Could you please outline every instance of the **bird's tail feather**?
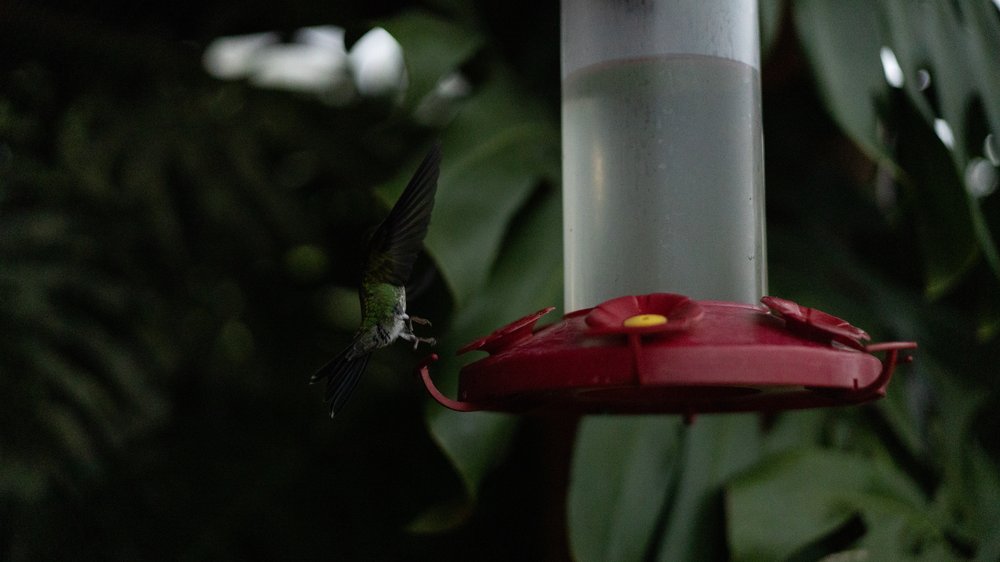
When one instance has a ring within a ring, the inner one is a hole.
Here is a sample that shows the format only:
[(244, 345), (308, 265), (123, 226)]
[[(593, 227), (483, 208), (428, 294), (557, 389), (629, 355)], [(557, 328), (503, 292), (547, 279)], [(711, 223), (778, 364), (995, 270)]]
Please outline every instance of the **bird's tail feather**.
[(351, 396), (370, 359), (371, 352), (351, 359), (347, 359), (347, 352), (352, 348), (349, 346), (316, 372), (310, 379), (311, 384), (327, 378), (325, 397), (326, 402), (330, 404), (330, 418), (334, 417), (343, 407)]

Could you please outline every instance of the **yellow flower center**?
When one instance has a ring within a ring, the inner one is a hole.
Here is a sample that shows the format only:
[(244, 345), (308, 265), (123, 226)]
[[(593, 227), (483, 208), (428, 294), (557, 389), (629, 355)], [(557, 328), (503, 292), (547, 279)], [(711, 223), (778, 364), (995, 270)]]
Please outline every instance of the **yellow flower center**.
[(623, 327), (633, 328), (637, 328), (655, 326), (665, 324), (668, 322), (667, 317), (657, 314), (642, 314), (627, 318), (623, 322)]

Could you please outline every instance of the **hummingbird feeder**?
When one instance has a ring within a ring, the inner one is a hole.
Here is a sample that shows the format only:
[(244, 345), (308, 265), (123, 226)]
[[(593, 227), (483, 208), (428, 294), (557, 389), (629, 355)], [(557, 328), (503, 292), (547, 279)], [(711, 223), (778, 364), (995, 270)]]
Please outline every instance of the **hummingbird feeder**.
[(756, 0), (656, 1), (561, 0), (565, 309), (569, 311), (560, 321), (536, 330), (534, 324), (554, 307), (523, 317), (462, 348), (459, 352), (484, 351), (489, 355), (467, 365), (460, 371), (458, 400), (446, 397), (435, 386), (428, 371), (436, 355), (426, 358), (418, 370), (429, 393), (443, 406), (460, 411), (503, 411), (562, 410), (583, 413), (676, 413), (691, 419), (697, 413), (781, 410), (859, 404), (883, 397), (896, 365), (911, 358), (900, 354), (917, 346), (912, 342), (869, 343), (867, 333), (834, 316), (767, 295), (763, 157), (759, 67), (758, 10)]

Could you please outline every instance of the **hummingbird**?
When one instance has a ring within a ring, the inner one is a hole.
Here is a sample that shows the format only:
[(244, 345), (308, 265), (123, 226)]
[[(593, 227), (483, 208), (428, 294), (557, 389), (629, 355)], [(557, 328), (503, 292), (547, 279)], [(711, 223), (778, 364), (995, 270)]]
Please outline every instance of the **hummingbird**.
[(359, 292), (361, 307), (361, 323), (349, 345), (311, 376), (310, 384), (326, 379), (325, 399), (330, 405), (330, 418), (339, 413), (351, 395), (365, 369), (374, 350), (387, 346), (400, 338), (413, 343), (414, 350), (420, 343), (435, 344), (435, 339), (419, 337), (413, 332), (413, 323), (430, 326), (429, 320), (406, 314), (406, 285), (428, 229), (438, 180), (441, 155), (439, 143), (435, 143), (423, 160), (388, 215), (377, 227), (368, 243)]

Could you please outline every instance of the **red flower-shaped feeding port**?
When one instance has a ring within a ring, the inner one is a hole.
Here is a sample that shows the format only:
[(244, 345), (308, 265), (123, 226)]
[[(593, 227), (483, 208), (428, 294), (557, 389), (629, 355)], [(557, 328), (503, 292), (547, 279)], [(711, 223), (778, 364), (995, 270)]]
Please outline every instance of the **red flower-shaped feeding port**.
[(591, 334), (646, 334), (662, 332), (677, 332), (689, 329), (703, 317), (704, 311), (700, 305), (686, 296), (669, 293), (655, 293), (646, 295), (626, 296), (608, 300), (591, 310), (585, 318)]
[(865, 342), (870, 341), (870, 336), (863, 330), (854, 326), (842, 319), (819, 310), (802, 306), (789, 300), (771, 296), (761, 298), (762, 303), (769, 308), (771, 312), (785, 320), (787, 329), (798, 335), (823, 342), (834, 341), (854, 349), (865, 350)]
[(534, 313), (521, 318), (493, 331), (488, 335), (464, 346), (456, 352), (460, 355), (470, 351), (479, 350), (492, 354), (509, 347), (531, 336), (535, 325), (540, 318), (555, 309), (552, 305)]

